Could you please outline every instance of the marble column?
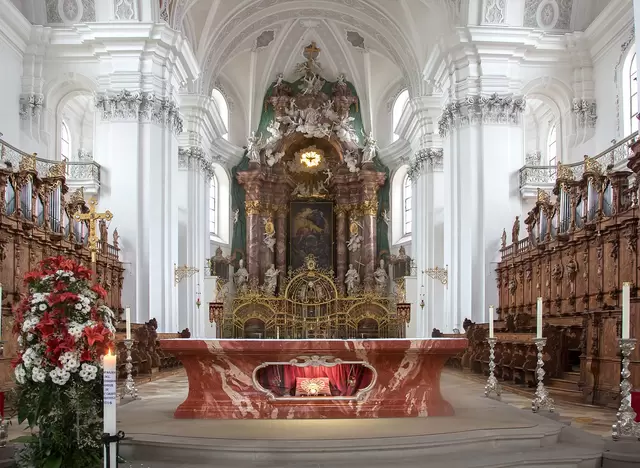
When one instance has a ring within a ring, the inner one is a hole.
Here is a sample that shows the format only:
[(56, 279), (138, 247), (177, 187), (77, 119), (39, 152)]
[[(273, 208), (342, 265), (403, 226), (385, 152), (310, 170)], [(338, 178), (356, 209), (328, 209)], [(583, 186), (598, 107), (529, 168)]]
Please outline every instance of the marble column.
[(246, 265), (249, 275), (249, 286), (254, 287), (259, 284), (260, 276), (260, 242), (261, 238), (260, 233), (260, 201), (249, 200), (245, 202), (247, 228), (246, 226)]
[(347, 241), (347, 209), (343, 206), (337, 206), (336, 211), (336, 240), (337, 244), (336, 253), (337, 253), (336, 270), (337, 286), (340, 293), (344, 293), (345, 289), (345, 283), (344, 285), (347, 264), (348, 254), (346, 243)]
[(364, 269), (364, 283), (366, 291), (375, 288), (375, 284), (373, 275), (376, 267), (376, 218), (378, 205), (377, 201), (368, 201), (364, 203), (362, 208), (363, 216), (364, 236), (363, 247), (364, 253), (363, 257)]
[[(288, 210), (286, 205), (278, 205), (275, 215), (276, 242), (275, 249), (276, 267), (279, 271), (279, 277), (280, 279), (279, 284), (281, 286), (287, 272), (286, 260), (287, 242), (286, 231), (287, 212)], [(284, 292), (282, 289), (280, 292)]]

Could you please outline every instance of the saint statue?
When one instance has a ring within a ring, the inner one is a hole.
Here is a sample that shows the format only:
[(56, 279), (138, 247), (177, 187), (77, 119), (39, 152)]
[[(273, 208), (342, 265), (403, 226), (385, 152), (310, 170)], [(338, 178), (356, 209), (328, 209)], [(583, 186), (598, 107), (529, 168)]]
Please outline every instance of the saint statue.
[(250, 161), (260, 163), (260, 138), (256, 136), (255, 131), (252, 131), (250, 135), (247, 139), (247, 154)]
[(277, 284), (277, 279), (279, 274), (279, 270), (275, 268), (274, 264), (271, 264), (269, 269), (265, 272), (265, 276), (263, 288), (264, 292), (271, 295), (275, 295)]
[(347, 295), (351, 295), (355, 293), (360, 282), (360, 277), (358, 272), (353, 266), (353, 264), (349, 264), (349, 268), (345, 276), (345, 284), (347, 287)]
[(501, 247), (504, 249), (506, 246), (507, 238), (506, 229), (503, 229), (503, 231), (501, 239)]
[(240, 290), (246, 288), (247, 283), (249, 276), (248, 272), (244, 266), (244, 262), (242, 258), (239, 261), (239, 266), (238, 270), (234, 274), (235, 284), (237, 289)]
[(117, 229), (115, 229), (113, 235), (113, 245), (115, 249), (119, 249), (119, 234)]
[(519, 241), (519, 237), (520, 225), (519, 216), (516, 216), (516, 218), (513, 225), (512, 232), (512, 243), (516, 243)]
[(363, 163), (372, 162), (377, 153), (378, 145), (376, 140), (371, 133), (369, 134), (365, 134), (365, 138), (362, 161)]
[(375, 279), (378, 291), (382, 293), (386, 291), (388, 283), (389, 278), (387, 273), (385, 270), (385, 263), (383, 259), (380, 259), (379, 267), (375, 270), (374, 275), (374, 279)]
[(265, 222), (264, 239), (264, 243), (271, 252), (274, 252), (274, 247), (276, 243), (275, 234), (275, 229), (274, 224), (271, 218), (268, 218)]

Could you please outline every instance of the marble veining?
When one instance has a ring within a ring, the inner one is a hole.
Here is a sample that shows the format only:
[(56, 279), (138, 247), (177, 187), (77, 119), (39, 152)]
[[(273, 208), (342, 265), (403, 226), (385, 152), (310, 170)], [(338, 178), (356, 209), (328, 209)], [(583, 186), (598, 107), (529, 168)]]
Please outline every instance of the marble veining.
[[(440, 390), (440, 376), (446, 360), (464, 350), (467, 344), (466, 338), (445, 338), (441, 339), (337, 340), (223, 340), (181, 339), (160, 340), (161, 349), (177, 356), (183, 362), (189, 381), (189, 392), (187, 398), (175, 411), (175, 418), (194, 419), (276, 419), (409, 417), (450, 416), (454, 413), (451, 405), (442, 396)], [(357, 400), (343, 397), (315, 399), (305, 398), (272, 399), (256, 386), (253, 379), (254, 369), (266, 362), (288, 362), (303, 356), (327, 356), (344, 361), (362, 361), (375, 369), (377, 377), (369, 391)]]

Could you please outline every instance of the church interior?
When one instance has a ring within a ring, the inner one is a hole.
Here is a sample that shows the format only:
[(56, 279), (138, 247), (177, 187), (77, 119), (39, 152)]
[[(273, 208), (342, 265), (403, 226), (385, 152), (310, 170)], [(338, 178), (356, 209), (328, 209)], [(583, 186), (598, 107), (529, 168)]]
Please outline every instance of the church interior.
[(640, 466), (640, 256), (640, 161), (637, 33), (640, 29), (640, 0), (0, 0), (0, 331), (0, 467), (90, 468), (123, 466), (148, 468), (341, 466), (630, 468)]

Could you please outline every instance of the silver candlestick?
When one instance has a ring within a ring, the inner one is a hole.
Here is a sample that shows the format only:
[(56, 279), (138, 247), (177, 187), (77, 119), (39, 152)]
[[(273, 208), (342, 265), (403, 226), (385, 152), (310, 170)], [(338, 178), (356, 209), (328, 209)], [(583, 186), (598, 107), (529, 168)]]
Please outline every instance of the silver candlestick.
[(494, 374), (495, 368), (495, 356), (494, 351), (495, 345), (497, 341), (495, 338), (488, 338), (489, 350), (489, 376), (487, 382), (485, 386), (485, 396), (488, 397), (493, 391), (496, 395), (499, 400), (501, 397), (501, 387), (497, 379)]
[(534, 399), (532, 401), (532, 412), (537, 413), (540, 408), (546, 408), (553, 413), (555, 408), (553, 399), (550, 397), (548, 392), (544, 385), (543, 379), (544, 381), (545, 372), (543, 368), (544, 364), (542, 352), (547, 340), (546, 338), (538, 338), (534, 339), (537, 350), (536, 377), (538, 381)]
[(133, 365), (132, 362), (131, 350), (133, 345), (133, 340), (129, 339), (125, 339), (124, 343), (127, 350), (127, 354), (125, 368), (127, 375), (125, 383), (123, 387), (121, 395), (121, 399), (124, 399), (125, 397), (129, 397), (133, 400), (138, 399), (138, 395), (134, 380), (132, 376)]
[(631, 405), (631, 385), (629, 381), (631, 374), (629, 367), (630, 361), (629, 357), (635, 348), (636, 343), (636, 339), (619, 339), (619, 346), (623, 357), (621, 375), (622, 379), (620, 385), (621, 399), (619, 409), (616, 416), (616, 423), (612, 425), (612, 436), (613, 440), (619, 440), (622, 438), (629, 438), (640, 439), (640, 423), (635, 422), (636, 414)]

